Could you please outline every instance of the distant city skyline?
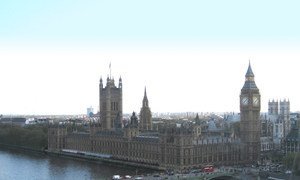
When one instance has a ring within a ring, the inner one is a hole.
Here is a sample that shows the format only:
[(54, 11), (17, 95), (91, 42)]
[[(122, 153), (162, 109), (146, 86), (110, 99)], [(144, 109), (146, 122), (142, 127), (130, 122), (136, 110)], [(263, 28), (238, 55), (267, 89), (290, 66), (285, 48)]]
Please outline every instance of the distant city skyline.
[(26, 3), (22, 1), (12, 1), (8, 2), (0, 2), (0, 81), (1, 85), (0, 102), (0, 114), (85, 114), (88, 107), (93, 106), (94, 110), (98, 110), (99, 88), (99, 80), (102, 75), (105, 85), (110, 61), (112, 66), (112, 75), (116, 80), (122, 75), (123, 83), (123, 113), (140, 112), (144, 90), (146, 85), (151, 112), (239, 112), (239, 95), (245, 79), (245, 75), (250, 59), (257, 86), (261, 91), (262, 112), (267, 112), (268, 101), (274, 99), (290, 99), (292, 112), (300, 110), (300, 103), (298, 79), (300, 52), (300, 27), (297, 23), (299, 2), (287, 1), (283, 3), (254, 1), (247, 3), (233, 1), (219, 2), (218, 6), (211, 2), (190, 1), (186, 2), (160, 1), (145, 2), (135, 1), (120, 2), (116, 4), (109, 2), (62, 1)]

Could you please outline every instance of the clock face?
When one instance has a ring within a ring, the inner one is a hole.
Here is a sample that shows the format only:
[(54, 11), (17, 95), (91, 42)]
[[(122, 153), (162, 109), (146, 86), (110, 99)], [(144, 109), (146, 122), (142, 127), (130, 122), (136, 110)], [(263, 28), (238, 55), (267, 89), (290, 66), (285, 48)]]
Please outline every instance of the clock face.
[(247, 97), (242, 97), (242, 105), (248, 105), (249, 101), (249, 98)]
[(258, 106), (259, 104), (259, 98), (255, 96), (253, 98), (253, 104), (254, 106)]

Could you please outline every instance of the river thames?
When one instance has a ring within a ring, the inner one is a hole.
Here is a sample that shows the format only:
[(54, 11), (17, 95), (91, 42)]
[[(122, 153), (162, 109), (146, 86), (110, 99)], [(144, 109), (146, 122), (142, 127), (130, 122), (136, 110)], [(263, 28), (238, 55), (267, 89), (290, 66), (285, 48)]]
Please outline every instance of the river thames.
[(68, 158), (54, 157), (42, 154), (30, 152), (25, 152), (22, 150), (16, 150), (6, 149), (0, 148), (0, 179), (3, 180), (9, 179), (10, 180), (25, 180), (29, 179), (44, 180), (53, 179), (57, 180), (64, 179), (68, 180), (85, 179), (111, 179), (114, 174), (125, 175), (130, 175), (141, 174), (152, 173), (153, 171), (145, 169), (139, 169), (132, 167), (114, 165), (103, 163), (96, 163), (77, 160), (70, 159)]

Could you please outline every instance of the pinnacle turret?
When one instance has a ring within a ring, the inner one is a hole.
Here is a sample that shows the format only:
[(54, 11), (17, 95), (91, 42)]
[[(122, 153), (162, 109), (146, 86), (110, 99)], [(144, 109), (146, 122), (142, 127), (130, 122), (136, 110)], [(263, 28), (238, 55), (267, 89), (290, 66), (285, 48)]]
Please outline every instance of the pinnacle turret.
[(122, 88), (122, 79), (120, 75), (119, 82), (119, 88)]
[(103, 81), (101, 76), (100, 79), (100, 88), (103, 88)]

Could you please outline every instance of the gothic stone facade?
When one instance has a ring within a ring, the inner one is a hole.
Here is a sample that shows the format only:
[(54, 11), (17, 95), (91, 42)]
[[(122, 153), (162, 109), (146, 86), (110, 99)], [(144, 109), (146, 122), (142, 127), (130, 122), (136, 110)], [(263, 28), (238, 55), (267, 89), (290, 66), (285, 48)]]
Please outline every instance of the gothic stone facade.
[(247, 71), (245, 83), (241, 91), (240, 98), (240, 103), (241, 125), (241, 140), (244, 146), (245, 150), (243, 153), (244, 158), (250, 163), (255, 163), (259, 159), (260, 151), (260, 129), (261, 131), (260, 122), (260, 109), (261, 105), (259, 89), (257, 87), (254, 80), (254, 76), (250, 63)]
[(175, 169), (179, 170), (202, 166), (207, 164), (222, 165), (231, 165), (244, 163), (241, 155), (242, 147), (239, 139), (227, 137), (205, 137), (197, 136), (195, 129), (198, 126), (187, 124), (177, 128), (176, 124), (167, 124), (160, 128), (159, 132), (140, 132), (138, 128), (130, 125), (125, 127), (119, 131), (111, 131), (103, 130), (99, 124), (90, 125), (91, 133), (67, 133), (67, 128), (63, 125), (49, 125), (49, 143), (48, 147), (49, 151), (54, 151), (58, 152), (64, 149), (73, 150), (96, 153), (107, 155), (111, 155), (111, 158), (123, 161), (127, 161), (144, 164), (162, 169)]
[(151, 112), (148, 103), (146, 92), (143, 101), (143, 108), (141, 109), (140, 122), (134, 112), (129, 123), (123, 126), (121, 123), (122, 111), (122, 92), (121, 94), (122, 82), (120, 78), (119, 83), (119, 88), (115, 87), (113, 80), (108, 77), (106, 87), (103, 88), (102, 80), (100, 80), (100, 123), (91, 123), (89, 133), (77, 133), (79, 132), (68, 133), (65, 125), (49, 125), (48, 134), (48, 150), (58, 152), (65, 149), (108, 155), (113, 159), (147, 165), (161, 169), (175, 169), (179, 170), (202, 166), (207, 164), (222, 165), (231, 165), (247, 163), (251, 163), (257, 161), (259, 153), (259, 125), (258, 118), (260, 110), (260, 97), (259, 92), (255, 84), (252, 71), (249, 65), (245, 84), (241, 92), (241, 121), (242, 137), (238, 138), (219, 136), (203, 136), (201, 133), (201, 124), (197, 118), (195, 123), (184, 123), (180, 125), (169, 123), (163, 124), (158, 131), (152, 131), (152, 125)]
[(100, 114), (100, 118), (102, 122), (102, 128), (105, 130), (109, 130), (119, 128), (123, 127), (122, 126), (122, 117), (123, 113), (122, 98), (122, 80), (120, 76), (118, 88), (115, 86), (114, 79), (109, 77), (107, 77), (106, 87), (104, 89), (103, 86), (103, 82), (102, 78), (100, 79), (99, 90), (99, 94), (100, 100), (99, 98)]

